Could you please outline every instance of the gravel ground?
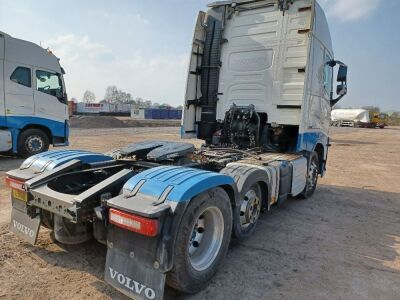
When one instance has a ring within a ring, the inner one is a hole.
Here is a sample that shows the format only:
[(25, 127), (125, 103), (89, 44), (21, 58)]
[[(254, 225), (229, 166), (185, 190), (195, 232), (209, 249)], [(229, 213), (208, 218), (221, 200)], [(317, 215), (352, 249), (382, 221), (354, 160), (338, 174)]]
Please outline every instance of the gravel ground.
[[(232, 243), (227, 258), (208, 288), (194, 296), (179, 295), (168, 289), (166, 298), (197, 299), (399, 299), (400, 291), (400, 126), (383, 130), (338, 128), (333, 130), (327, 176), (321, 180), (314, 196), (308, 200), (289, 200), (279, 207), (263, 215), (254, 235), (244, 243)], [(93, 241), (77, 247), (62, 247), (52, 242), (46, 229), (41, 231), (38, 246), (33, 247), (21, 241), (8, 231), (10, 208), (8, 191), (4, 188), (4, 174), (7, 170), (18, 167), (22, 160), (4, 157), (0, 157), (0, 299), (127, 299), (103, 281), (106, 248)], [(104, 152), (136, 141), (148, 139), (178, 139), (179, 128), (124, 128), (120, 129), (72, 129), (71, 147)]]

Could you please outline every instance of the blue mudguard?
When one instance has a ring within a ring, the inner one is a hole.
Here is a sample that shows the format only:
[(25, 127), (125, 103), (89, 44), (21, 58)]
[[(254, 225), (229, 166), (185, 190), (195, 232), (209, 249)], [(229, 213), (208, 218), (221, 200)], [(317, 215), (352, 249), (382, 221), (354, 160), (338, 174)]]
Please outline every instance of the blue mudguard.
[(232, 177), (213, 172), (190, 168), (175, 166), (162, 166), (149, 169), (131, 178), (123, 187), (123, 195), (126, 199), (140, 193), (162, 201), (166, 200), (174, 202), (185, 202), (190, 200), (195, 196), (205, 191), (219, 186), (223, 186), (227, 185), (231, 186), (236, 185)]
[[(162, 223), (160, 235), (150, 238), (110, 224), (107, 229), (107, 244), (113, 247), (108, 247), (105, 274), (105, 280), (114, 287), (125, 294), (138, 299), (163, 299), (166, 276), (166, 273), (172, 269), (174, 261), (175, 240), (185, 210), (191, 199), (203, 192), (219, 186), (231, 186), (235, 189), (236, 185), (232, 177), (218, 173), (178, 166), (161, 166), (146, 170), (134, 176), (125, 183), (122, 194), (107, 201), (107, 206), (127, 212), (153, 219), (158, 219)], [(135, 286), (142, 287), (140, 291)]]
[(21, 170), (29, 169), (34, 172), (42, 172), (49, 171), (72, 160), (77, 159), (84, 163), (88, 163), (101, 162), (112, 160), (113, 159), (109, 156), (104, 155), (87, 151), (75, 150), (58, 150), (54, 151), (49, 151), (35, 155), (27, 159), (21, 164), (20, 169)]

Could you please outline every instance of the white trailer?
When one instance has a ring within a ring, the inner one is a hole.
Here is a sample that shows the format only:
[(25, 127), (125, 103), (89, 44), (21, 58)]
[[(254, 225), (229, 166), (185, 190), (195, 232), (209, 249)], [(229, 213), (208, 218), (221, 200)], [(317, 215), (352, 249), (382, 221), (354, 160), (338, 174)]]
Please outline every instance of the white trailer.
[(368, 111), (364, 109), (336, 109), (331, 111), (331, 122), (333, 126), (346, 127), (355, 127), (361, 124), (368, 124), (371, 122), (370, 117), (369, 111)]

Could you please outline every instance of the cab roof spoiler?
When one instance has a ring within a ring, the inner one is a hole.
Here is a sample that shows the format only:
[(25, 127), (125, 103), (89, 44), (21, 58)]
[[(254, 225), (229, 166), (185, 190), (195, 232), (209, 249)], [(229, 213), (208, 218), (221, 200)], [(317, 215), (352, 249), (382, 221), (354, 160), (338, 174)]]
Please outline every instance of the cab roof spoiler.
[(12, 37), (4, 32), (0, 31), (0, 36), (3, 37)]
[[(209, 9), (217, 8), (223, 6), (231, 6), (232, 8), (239, 9), (240, 5), (253, 4), (263, 2), (265, 3), (260, 6), (261, 7), (265, 6), (263, 5), (269, 6), (277, 4), (280, 10), (285, 14), (285, 11), (289, 9), (289, 7), (295, 0), (227, 0), (223, 1), (218, 1), (208, 4)], [(255, 7), (255, 8), (259, 8), (260, 7)]]
[(227, 0), (223, 1), (216, 1), (208, 4), (208, 7), (212, 8), (216, 7), (229, 5), (233, 6), (237, 5), (254, 3), (267, 1), (272, 3), (275, 2), (279, 3), (280, 2), (284, 2), (284, 0), (243, 0)]

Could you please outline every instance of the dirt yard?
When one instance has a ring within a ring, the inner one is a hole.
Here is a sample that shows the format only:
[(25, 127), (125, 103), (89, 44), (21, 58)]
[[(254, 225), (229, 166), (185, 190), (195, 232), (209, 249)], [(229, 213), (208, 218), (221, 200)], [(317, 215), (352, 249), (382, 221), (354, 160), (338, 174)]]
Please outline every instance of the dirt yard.
[[(289, 200), (281, 207), (263, 215), (255, 234), (246, 243), (233, 243), (224, 264), (208, 288), (195, 296), (181, 296), (168, 289), (166, 298), (195, 299), (400, 299), (400, 127), (382, 130), (341, 128), (333, 130), (327, 176), (321, 180), (314, 196), (308, 200)], [(7, 230), (10, 212), (9, 195), (4, 186), (4, 173), (10, 169), (18, 167), (22, 160), (0, 157), (0, 299), (127, 299), (103, 281), (106, 248), (93, 241), (78, 247), (61, 247), (51, 242), (48, 231), (42, 230), (39, 237), (39, 244), (36, 248), (22, 242)], [(120, 129), (72, 129), (71, 148), (105, 151), (144, 139), (178, 139), (178, 128), (124, 128)]]

